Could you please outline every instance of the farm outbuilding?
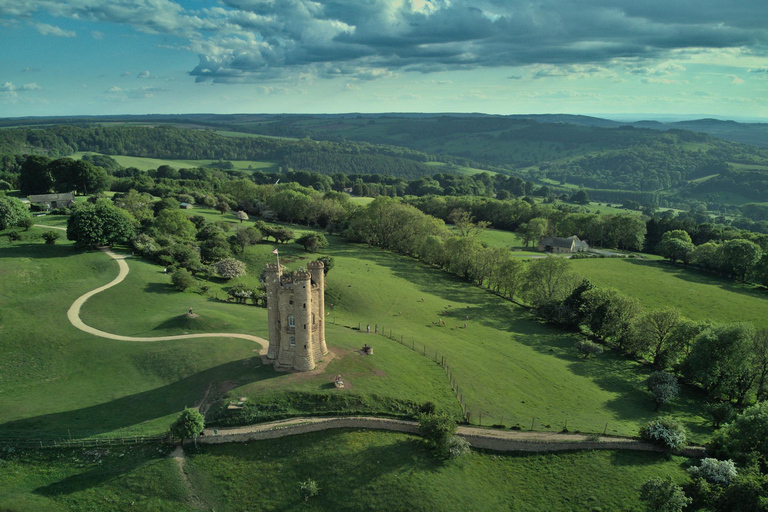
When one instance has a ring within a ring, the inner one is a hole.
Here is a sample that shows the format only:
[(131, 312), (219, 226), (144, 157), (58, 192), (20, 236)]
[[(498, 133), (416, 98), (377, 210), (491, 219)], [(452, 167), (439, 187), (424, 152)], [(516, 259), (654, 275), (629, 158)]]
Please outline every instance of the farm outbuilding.
[(75, 202), (74, 193), (58, 193), (48, 194), (30, 195), (29, 198), (31, 205), (38, 208), (47, 210), (59, 208), (66, 208), (72, 206)]
[(537, 248), (539, 251), (556, 253), (568, 253), (585, 252), (589, 249), (589, 245), (585, 242), (580, 240), (576, 235), (567, 238), (553, 237), (543, 237), (539, 242)]

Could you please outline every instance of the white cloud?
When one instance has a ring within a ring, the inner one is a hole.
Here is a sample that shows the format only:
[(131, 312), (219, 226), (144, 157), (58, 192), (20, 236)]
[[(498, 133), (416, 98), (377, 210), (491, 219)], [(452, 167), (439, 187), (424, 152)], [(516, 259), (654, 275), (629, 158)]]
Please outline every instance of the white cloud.
[(69, 38), (76, 37), (76, 32), (68, 30), (61, 29), (61, 28), (53, 25), (42, 23), (36, 23), (35, 27), (38, 32), (43, 35), (49, 35)]
[(112, 86), (105, 92), (108, 93), (119, 93), (123, 91), (122, 88), (121, 88), (117, 86)]
[(684, 85), (689, 83), (688, 80), (679, 80), (664, 78), (645, 77), (641, 79), (641, 83), (650, 84), (675, 85)]
[(735, 75), (727, 75), (727, 77), (731, 79), (731, 83), (734, 84), (738, 85), (744, 83), (744, 80)]
[(124, 77), (130, 76), (133, 74), (129, 71), (125, 71), (119, 76)]
[(28, 91), (36, 90), (40, 90), (43, 88), (34, 83), (28, 83), (22, 85), (21, 90)]
[(150, 71), (149, 73), (148, 69), (137, 74), (137, 78), (143, 79), (150, 78)]
[(95, 31), (95, 30), (91, 32), (91, 36), (95, 39), (99, 40), (103, 39), (104, 35), (104, 33), (99, 31)]

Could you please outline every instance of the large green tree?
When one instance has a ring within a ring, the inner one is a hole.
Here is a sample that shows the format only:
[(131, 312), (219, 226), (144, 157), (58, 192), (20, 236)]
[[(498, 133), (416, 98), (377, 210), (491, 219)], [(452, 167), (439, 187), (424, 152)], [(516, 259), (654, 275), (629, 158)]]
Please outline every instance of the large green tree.
[(170, 427), (170, 432), (173, 437), (181, 440), (182, 444), (187, 439), (196, 439), (204, 429), (204, 417), (197, 409), (185, 408), (178, 418)]
[(27, 218), (29, 214), (28, 208), (17, 198), (0, 195), (0, 230), (4, 230), (8, 228), (16, 225), (23, 219)]
[(135, 231), (131, 217), (123, 210), (114, 206), (108, 200), (99, 200), (96, 204), (92, 204), (79, 208), (69, 217), (67, 225), (67, 238), (74, 241), (77, 247), (93, 247), (127, 242), (133, 238)]

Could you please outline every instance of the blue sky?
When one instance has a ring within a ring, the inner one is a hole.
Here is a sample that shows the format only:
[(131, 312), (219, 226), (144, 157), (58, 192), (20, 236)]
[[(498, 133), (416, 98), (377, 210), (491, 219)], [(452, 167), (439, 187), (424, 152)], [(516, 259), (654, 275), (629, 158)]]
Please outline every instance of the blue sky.
[(172, 113), (230, 113), (441, 112), (618, 114), (634, 113), (709, 115), (739, 119), (768, 118), (768, 5), (765, 0), (387, 0), (131, 0), (0, 0), (0, 116)]

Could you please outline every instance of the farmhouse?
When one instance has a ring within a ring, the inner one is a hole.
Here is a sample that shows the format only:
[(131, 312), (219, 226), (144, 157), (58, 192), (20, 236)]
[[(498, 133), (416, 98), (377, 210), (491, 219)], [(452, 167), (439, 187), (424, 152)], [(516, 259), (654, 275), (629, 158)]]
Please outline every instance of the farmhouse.
[(273, 263), (266, 266), (266, 278), (269, 338), (267, 358), (276, 368), (306, 371), (314, 369), (316, 364), (328, 353), (324, 330), (324, 264), (319, 261), (308, 262), (307, 270), (301, 269), (297, 270), (290, 276), (283, 276), (283, 267)]
[(567, 238), (553, 237), (543, 237), (539, 242), (537, 248), (539, 251), (556, 253), (565, 253), (586, 252), (589, 248), (588, 244), (582, 241), (575, 235)]
[(42, 209), (48, 210), (58, 208), (70, 207), (75, 203), (74, 194), (70, 192), (71, 193), (58, 193), (50, 194), (30, 195), (29, 200), (32, 205)]

